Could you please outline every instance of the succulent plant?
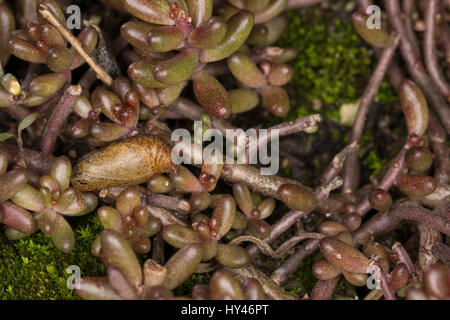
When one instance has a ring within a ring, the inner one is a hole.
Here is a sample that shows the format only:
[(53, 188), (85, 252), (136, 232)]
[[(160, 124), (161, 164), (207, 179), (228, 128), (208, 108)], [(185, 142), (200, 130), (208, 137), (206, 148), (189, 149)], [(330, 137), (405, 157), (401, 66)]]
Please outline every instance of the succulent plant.
[(83, 216), (90, 213), (97, 207), (98, 201), (96, 195), (89, 193), (84, 193), (70, 186), (70, 178), (72, 171), (72, 166), (68, 158), (63, 156), (55, 160), (48, 175), (39, 176), (34, 173), (19, 167), (6, 171), (8, 167), (8, 155), (2, 152), (1, 157), (4, 172), (1, 179), (2, 209), (3, 214), (2, 221), (7, 227), (6, 234), (9, 239), (17, 240), (32, 234), (38, 230), (51, 237), (52, 241), (57, 248), (64, 252), (70, 252), (73, 248), (75, 239), (73, 231), (65, 217)]
[[(325, 126), (318, 126), (330, 110), (319, 100), (304, 102), (307, 95), (293, 85), (297, 48), (276, 46), (290, 22), (284, 12), (324, 1), (296, 0), (104, 0), (83, 12), (84, 23), (79, 31), (68, 30), (65, 0), (0, 1), (0, 195), (0, 236), (12, 241), (22, 239), (42, 230), (62, 253), (70, 253), (76, 244), (71, 222), (80, 216), (90, 214), (101, 223), (102, 232), (92, 237), (91, 252), (106, 268), (106, 273), (77, 279), (75, 293), (83, 299), (130, 300), (188, 299), (330, 299), (344, 294), (337, 284), (342, 277), (357, 295), (370, 299), (449, 299), (450, 250), (442, 236), (450, 236), (448, 135), (450, 130), (448, 67), (448, 32), (438, 0), (417, 3), (417, 13), (395, 0), (386, 2), (380, 28), (370, 28), (366, 8), (373, 1), (362, 1), (347, 22), (362, 39), (361, 46), (372, 46), (379, 60), (353, 112), (349, 135), (346, 127), (328, 118)], [(291, 293), (288, 282), (310, 255), (308, 270), (315, 278), (314, 289), (301, 297)], [(386, 76), (390, 77), (397, 105), (382, 105), (376, 97)], [(274, 158), (280, 150), (279, 173), (263, 174), (269, 144)], [(424, 46), (412, 26), (425, 16)], [(367, 173), (368, 154), (385, 157), (374, 165), (376, 174)], [(178, 128), (195, 135), (179, 144), (173, 138)], [(322, 114), (308, 114), (289, 121), (291, 113), (304, 114), (303, 102)], [(224, 150), (211, 149), (205, 144), (213, 140), (228, 144)], [(255, 139), (238, 140), (246, 130), (256, 132)], [(339, 0), (327, 9), (331, 12), (344, 8)], [(255, 164), (249, 155), (253, 149), (262, 157)], [(191, 283), (197, 274), (206, 274), (202, 283)], [(394, 58), (398, 49), (404, 63), (398, 66)], [(195, 161), (176, 163), (174, 156)], [(208, 151), (210, 159), (196, 159)], [(118, 17), (118, 21), (106, 21), (110, 15)], [(342, 136), (336, 147), (333, 136)], [(331, 51), (345, 54), (345, 47)], [(317, 56), (307, 63), (318, 65)], [(404, 221), (418, 225), (412, 229)], [(329, 90), (338, 92), (340, 84)]]

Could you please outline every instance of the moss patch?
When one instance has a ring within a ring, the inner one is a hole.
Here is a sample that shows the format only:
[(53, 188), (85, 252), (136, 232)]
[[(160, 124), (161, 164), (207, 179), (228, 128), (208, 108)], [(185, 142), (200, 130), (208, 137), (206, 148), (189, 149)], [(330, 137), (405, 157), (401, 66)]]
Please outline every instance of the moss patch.
[(92, 215), (78, 220), (72, 225), (75, 231), (76, 241), (75, 249), (68, 255), (58, 250), (51, 241), (50, 237), (39, 232), (29, 237), (15, 241), (8, 241), (1, 231), (0, 236), (0, 279), (0, 297), (5, 300), (28, 299), (42, 300), (63, 299), (73, 300), (78, 298), (74, 292), (68, 289), (66, 283), (67, 279), (71, 274), (65, 272), (70, 265), (80, 266), (81, 276), (93, 276), (105, 274), (105, 269), (100, 260), (92, 256), (90, 252), (90, 245), (101, 229), (96, 216)]
[[(287, 13), (288, 25), (283, 35), (278, 42), (277, 46), (295, 47), (298, 51), (298, 57), (289, 63), (294, 67), (294, 76), (288, 88), (293, 105), (289, 114), (279, 122), (291, 120), (309, 115), (313, 113), (319, 113), (334, 121), (339, 122), (339, 106), (344, 103), (353, 102), (360, 98), (363, 92), (377, 61), (371, 50), (358, 35), (349, 19), (336, 19), (336, 12), (315, 6), (303, 11), (291, 11)], [(386, 109), (397, 100), (397, 95), (387, 79), (385, 79), (375, 100)], [(319, 110), (313, 110), (312, 103), (315, 99), (319, 100), (323, 107)]]
[(193, 274), (191, 277), (178, 287), (174, 290), (174, 295), (177, 296), (187, 297), (191, 297), (192, 291), (195, 285), (200, 284), (208, 284), (209, 280), (209, 277), (205, 274)]
[(288, 27), (277, 45), (295, 47), (299, 53), (298, 57), (292, 62), (295, 72), (293, 83), (300, 94), (311, 100), (318, 98), (328, 105), (338, 105), (345, 102), (354, 100), (358, 98), (365, 80), (370, 72), (372, 62), (371, 55), (366, 47), (362, 46), (362, 41), (355, 31), (352, 24), (335, 18), (335, 12), (324, 12), (321, 8), (313, 7), (304, 14), (299, 15), (297, 11), (290, 11), (287, 15), (289, 20)]

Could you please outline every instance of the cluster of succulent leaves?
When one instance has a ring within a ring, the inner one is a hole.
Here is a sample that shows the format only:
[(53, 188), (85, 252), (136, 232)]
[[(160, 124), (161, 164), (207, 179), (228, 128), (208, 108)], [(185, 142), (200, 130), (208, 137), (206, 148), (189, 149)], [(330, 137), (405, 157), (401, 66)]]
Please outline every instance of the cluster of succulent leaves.
[(72, 172), (72, 166), (68, 158), (64, 156), (57, 159), (51, 167), (49, 175), (39, 176), (28, 170), (17, 168), (8, 171), (8, 155), (1, 151), (0, 156), (1, 167), (0, 172), (2, 173), (0, 187), (2, 206), (2, 221), (7, 227), (5, 232), (8, 238), (12, 240), (21, 239), (34, 233), (38, 229), (51, 237), (54, 245), (64, 252), (69, 252), (73, 250), (75, 238), (73, 231), (64, 216), (81, 216), (92, 212), (96, 207), (98, 203), (97, 197), (91, 193), (83, 193), (70, 187), (70, 179)]
[[(82, 57), (73, 49), (68, 49), (66, 41), (58, 30), (50, 24), (38, 13), (37, 16), (39, 24), (31, 22), (27, 24), (26, 29), (18, 29), (13, 31), (8, 45), (9, 52), (21, 59), (31, 63), (46, 64), (51, 71), (56, 72), (61, 72), (69, 69), (73, 70), (79, 67), (85, 63)], [(91, 27), (87, 27), (80, 32), (78, 38), (81, 43), (86, 49), (88, 53), (92, 53), (96, 47), (98, 42), (98, 36), (96, 31)], [(66, 18), (60, 7), (54, 3), (50, 1), (41, 3), (47, 5), (60, 22), (64, 25), (66, 24)]]
[[(151, 109), (169, 106), (192, 78), (196, 98), (206, 112), (219, 118), (227, 118), (233, 113), (241, 113), (256, 107), (260, 103), (275, 115), (282, 116), (289, 111), (290, 103), (286, 92), (281, 87), (288, 83), (292, 76), (292, 67), (282, 63), (293, 57), (291, 50), (287, 50), (287, 57), (279, 56), (276, 62), (257, 65), (250, 57), (252, 44), (259, 50), (276, 42), (285, 26), (285, 18), (275, 18), (285, 9), (286, 1), (254, 5), (236, 1), (217, 9), (218, 16), (212, 16), (212, 1), (197, 3), (193, 1), (146, 3), (125, 1), (115, 4), (144, 21), (131, 20), (121, 27), (122, 36), (133, 46), (140, 59), (127, 68), (131, 81), (125, 77), (115, 78), (112, 92), (101, 87), (90, 93), (85, 89), (72, 108), (81, 119), (72, 119), (69, 132), (74, 139), (87, 138), (90, 146), (96, 146), (135, 134), (138, 122), (149, 118)], [(20, 240), (39, 229), (50, 236), (57, 247), (65, 253), (73, 251), (75, 235), (63, 215), (74, 216), (87, 214), (97, 206), (96, 198), (90, 193), (82, 193), (78, 190), (104, 188), (109, 185), (95, 185), (96, 188), (87, 188), (80, 177), (71, 180), (78, 189), (70, 188), (71, 165), (68, 158), (60, 157), (53, 166), (50, 175), (39, 177), (29, 171), (17, 168), (3, 174), (3, 190), (4, 223), (7, 227), (6, 234), (10, 240)], [(63, 12), (54, 0), (38, 0), (36, 4), (35, 21), (25, 21), (23, 29), (16, 29), (14, 19), (6, 4), (2, 2), (2, 10), (7, 13), (7, 48), (2, 48), (2, 64), (6, 64), (11, 55), (30, 63), (45, 64), (52, 72), (34, 78), (24, 92), (12, 74), (2, 75), (1, 107), (17, 104), (30, 108), (46, 103), (61, 90), (69, 79), (68, 71), (80, 67), (84, 62), (73, 48), (69, 49), (64, 38), (57, 29), (46, 21), (39, 11), (44, 5), (63, 26), (66, 20)], [(245, 214), (235, 212), (236, 203), (232, 197), (226, 196), (218, 200), (214, 224), (207, 223), (207, 216), (198, 218), (196, 225), (205, 238), (212, 237), (210, 258), (218, 251), (220, 257), (237, 254), (245, 257), (236, 267), (248, 263), (245, 251), (238, 246), (217, 246), (216, 241), (222, 237), (233, 227), (242, 233), (247, 227), (247, 217), (257, 218), (248, 224), (248, 230), (263, 238), (270, 230), (269, 225), (262, 220), (273, 212), (275, 202), (272, 198), (262, 202), (260, 212), (253, 203), (246, 185), (235, 185), (235, 195)], [(210, 192), (215, 186), (222, 167), (214, 167), (203, 169), (199, 182), (187, 169), (179, 168), (170, 178), (178, 191), (195, 192), (201, 189), (201, 184), (207, 185)], [(209, 73), (198, 69), (203, 64), (227, 59), (228, 66), (242, 87), (227, 92), (218, 80)], [(118, 230), (129, 238), (122, 221), (114, 224), (114, 207), (102, 207), (97, 212), (105, 228)], [(97, 46), (99, 37), (93, 27), (87, 27), (77, 35), (87, 53), (92, 53)], [(204, 211), (210, 204), (209, 193), (205, 193), (198, 201)], [(149, 252), (150, 242), (146, 233), (146, 248), (134, 247), (138, 253)], [(256, 19), (260, 27), (256, 34), (251, 34)], [(2, 154), (4, 172), (8, 166), (6, 155)], [(149, 218), (145, 207), (141, 206), (140, 213)], [(101, 250), (99, 246), (91, 251), (98, 256)], [(134, 215), (133, 224), (144, 217)], [(140, 5), (146, 5), (148, 10), (141, 11)], [(119, 211), (125, 218), (131, 213)], [(232, 227), (233, 220), (241, 222)], [(77, 171), (82, 172), (80, 163)], [(116, 206), (121, 207), (119, 198)], [(234, 219), (236, 213), (241, 219)], [(249, 44), (244, 44), (249, 37)], [(92, 249), (98, 241), (94, 241)]]
[[(324, 15), (313, 25), (291, 13), (288, 20), (280, 14), (288, 4), (286, 0), (263, 1), (231, 0), (215, 9), (211, 0), (146, 1), (122, 0), (104, 2), (135, 16), (121, 27), (121, 34), (133, 48), (137, 58), (128, 68), (128, 77), (116, 77), (110, 90), (100, 87), (90, 92), (86, 89), (73, 106), (76, 116), (71, 117), (69, 131), (72, 138), (87, 142), (92, 147), (107, 145), (104, 149), (92, 152), (79, 161), (72, 178), (72, 165), (66, 156), (57, 158), (48, 175), (39, 176), (25, 169), (15, 168), (8, 171), (7, 154), (0, 154), (0, 199), (2, 203), (2, 222), (7, 226), (5, 236), (17, 242), (2, 253), (0, 270), (9, 282), (11, 273), (30, 264), (27, 252), (39, 259), (39, 267), (29, 275), (39, 297), (49, 297), (41, 290), (48, 278), (56, 283), (54, 294), (72, 297), (66, 290), (61, 268), (76, 253), (78, 260), (75, 264), (89, 271), (84, 274), (75, 293), (84, 299), (166, 299), (191, 293), (193, 298), (234, 299), (266, 299), (261, 283), (254, 279), (247, 280), (241, 285), (226, 268), (213, 273), (207, 285), (204, 277), (192, 275), (206, 260), (233, 270), (249, 265), (250, 256), (244, 248), (230, 242), (242, 235), (261, 240), (269, 235), (271, 226), (265, 220), (274, 212), (276, 201), (271, 198), (256, 200), (244, 183), (233, 183), (230, 194), (213, 193), (224, 166), (203, 164), (198, 177), (185, 166), (173, 167), (170, 161), (170, 149), (161, 137), (135, 136), (142, 128), (142, 123), (172, 104), (191, 82), (196, 101), (204, 108), (203, 120), (207, 121), (214, 117), (222, 119), (262, 106), (275, 116), (282, 117), (289, 114), (290, 102), (285, 87), (297, 72), (293, 82), (300, 87), (300, 94), (311, 100), (318, 98), (328, 105), (339, 104), (356, 98), (360, 92), (360, 79), (367, 75), (371, 61), (351, 25), (335, 20), (331, 26), (324, 23)], [(63, 36), (37, 13), (38, 23), (28, 23), (26, 29), (16, 30), (12, 23), (8, 48), (2, 48), (2, 65), (10, 53), (26, 62), (46, 64), (53, 73), (37, 76), (23, 93), (14, 75), (1, 75), (0, 108), (15, 104), (31, 108), (49, 101), (68, 82), (68, 72), (85, 63), (73, 49), (68, 49)], [(319, 225), (319, 232), (326, 237), (319, 244), (324, 259), (312, 263), (312, 272), (319, 280), (329, 280), (341, 274), (354, 286), (366, 285), (366, 272), (373, 259), (387, 273), (391, 270), (386, 248), (371, 241), (360, 251), (354, 247), (351, 233), (361, 226), (360, 215), (349, 213), (342, 223), (327, 220)], [(410, 172), (397, 179), (397, 190), (411, 198), (429, 195), (436, 189), (436, 182), (426, 174), (432, 165), (432, 153), (423, 146), (414, 146), (405, 157)], [(282, 184), (276, 195), (291, 210), (307, 212), (314, 211), (319, 204), (308, 189), (296, 184)], [(175, 200), (188, 201), (191, 209), (177, 214), (191, 215), (188, 220), (178, 220), (176, 214), (157, 221), (148, 193)], [(78, 238), (64, 217), (84, 215), (96, 210), (103, 229), (77, 228)], [(165, 263), (148, 258), (152, 238), (160, 231), (161, 238), (176, 251)], [(235, 80), (232, 89), (224, 86), (208, 67), (223, 59)], [(110, 206), (97, 207), (97, 197), (89, 191), (125, 186)], [(408, 271), (403, 263), (397, 261), (392, 270), (391, 286), (396, 292), (408, 284)], [(382, 189), (370, 193), (370, 203), (375, 210), (386, 211), (393, 205), (391, 195)], [(88, 26), (78, 36), (88, 53), (93, 52), (98, 42), (97, 32)], [(43, 234), (28, 238), (39, 229), (48, 236), (59, 250), (70, 254), (61, 264), (55, 265), (58, 255), (47, 261), (51, 253)], [(54, 0), (38, 0), (37, 5), (44, 4), (64, 24), (64, 15)], [(426, 128), (413, 119), (407, 119), (408, 131), (421, 137)], [(87, 245), (91, 254), (100, 258), (106, 269), (106, 277), (104, 269), (87, 257)], [(13, 296), (13, 291), (22, 285), (14, 282), (3, 290), (6, 297)], [(281, 38), (280, 42), (296, 48), (269, 48)], [(137, 164), (136, 172), (126, 172), (122, 164)], [(382, 167), (369, 158), (368, 165), (377, 173)], [(293, 59), (299, 49), (302, 55), (291, 66), (286, 63)], [(436, 268), (430, 271), (441, 277), (448, 271)], [(412, 83), (404, 83), (414, 92), (421, 91)], [(392, 98), (387, 94), (379, 98), (387, 103)], [(147, 183), (144, 193), (136, 185)], [(19, 254), (22, 260), (7, 263)], [(75, 237), (80, 239), (80, 247), (75, 246)], [(0, 0), (1, 10), (8, 10)], [(111, 166), (105, 165), (104, 159), (109, 159)], [(334, 28), (337, 32), (329, 34), (329, 28)], [(298, 117), (305, 110), (297, 109)], [(20, 132), (18, 142), (22, 148)]]
[[(394, 243), (392, 250), (385, 245), (374, 241), (367, 241), (361, 250), (356, 249), (351, 232), (356, 230), (360, 227), (362, 220), (358, 214), (349, 214), (340, 222), (329, 220), (322, 222), (318, 227), (319, 232), (327, 237), (321, 240), (319, 247), (324, 259), (313, 262), (312, 269), (314, 276), (320, 280), (330, 280), (342, 274), (348, 283), (356, 287), (366, 286), (368, 281), (367, 270), (370, 266), (370, 261), (375, 261), (385, 274), (390, 274), (389, 287), (400, 296), (405, 296), (409, 299), (425, 299), (429, 296), (435, 295), (439, 296), (446, 295), (447, 290), (443, 284), (443, 291), (435, 290), (436, 286), (429, 280), (435, 277), (444, 280), (448, 273), (448, 268), (438, 264), (432, 266), (423, 274), (425, 288), (417, 281), (410, 283), (411, 271), (404, 262), (394, 255), (389, 255), (399, 243)], [(427, 174), (433, 163), (433, 156), (429, 149), (420, 145), (411, 147), (406, 153), (405, 159), (408, 172), (398, 177), (396, 183), (397, 190), (411, 199), (432, 194), (436, 190), (437, 184), (435, 179)], [(392, 197), (386, 190), (376, 189), (369, 194), (369, 201), (372, 207), (380, 212), (384, 212), (390, 209), (393, 203)], [(435, 211), (438, 215), (440, 209), (436, 207)]]

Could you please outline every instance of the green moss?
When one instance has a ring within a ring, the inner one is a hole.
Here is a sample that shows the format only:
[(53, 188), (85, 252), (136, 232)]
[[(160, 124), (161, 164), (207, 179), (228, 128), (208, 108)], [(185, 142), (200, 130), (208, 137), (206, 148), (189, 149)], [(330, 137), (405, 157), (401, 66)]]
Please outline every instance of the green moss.
[(376, 101), (386, 108), (391, 106), (398, 100), (398, 96), (395, 90), (390, 83), (388, 79), (384, 79), (382, 83), (381, 84), (380, 89), (378, 93), (375, 98), (375, 102)]
[(16, 241), (8, 241), (2, 232), (0, 232), (0, 268), (0, 299), (36, 299), (40, 300), (47, 299), (78, 299), (75, 293), (67, 288), (66, 281), (71, 274), (65, 272), (70, 265), (80, 266), (81, 276), (93, 276), (105, 274), (105, 270), (99, 259), (93, 257), (90, 253), (90, 245), (101, 229), (96, 216), (91, 216), (77, 219), (72, 225), (76, 236), (76, 244), (74, 249), (69, 255), (58, 250), (52, 243), (50, 238), (39, 232), (29, 237)]
[(342, 276), (341, 276), (338, 281), (336, 285), (335, 289), (333, 293), (334, 299), (343, 300), (357, 300), (357, 293), (355, 287), (354, 287)]
[(291, 293), (298, 294), (299, 294), (299, 288), (300, 288), (303, 288), (307, 292), (311, 292), (317, 281), (317, 279), (313, 276), (312, 271), (312, 266), (314, 262), (313, 258), (309, 257), (303, 261), (303, 262), (300, 268), (296, 271), (294, 276), (300, 285), (299, 287), (291, 290)]
[[(281, 122), (303, 117), (317, 112), (322, 114), (332, 121), (340, 122), (339, 106), (345, 103), (353, 102), (360, 98), (363, 92), (377, 61), (376, 57), (371, 53), (371, 49), (362, 41), (356, 32), (350, 20), (340, 20), (335, 18), (336, 12), (323, 10), (317, 7), (313, 7), (303, 12), (297, 11), (291, 11), (286, 14), (289, 21), (288, 26), (277, 45), (297, 48), (299, 53), (296, 59), (289, 63), (294, 67), (294, 75), (289, 89), (293, 105), (289, 114), (280, 120)], [(376, 101), (382, 105), (384, 109), (389, 108), (397, 99), (396, 93), (386, 78), (382, 83), (380, 90), (376, 97)], [(323, 105), (321, 110), (316, 111), (311, 108), (313, 99), (319, 99)]]
[(192, 276), (181, 285), (174, 290), (174, 295), (177, 296), (186, 296), (190, 297), (192, 292), (193, 287), (198, 284), (207, 284), (208, 282), (208, 276), (205, 274), (193, 274)]
[(284, 46), (291, 46), (297, 48), (299, 52), (298, 57), (292, 62), (295, 72), (293, 83), (298, 91), (310, 101), (317, 98), (327, 105), (339, 105), (345, 102), (356, 100), (360, 94), (371, 68), (372, 62), (371, 56), (368, 50), (363, 44), (350, 22), (344, 22), (335, 18), (335, 12), (325, 12), (319, 8), (310, 8), (304, 15), (296, 11), (291, 11), (287, 14), (289, 21), (287, 29), (277, 45)]
[(387, 163), (387, 159), (380, 159), (376, 151), (372, 150), (367, 156), (363, 161), (363, 165), (369, 169), (371, 170), (371, 176), (376, 176), (382, 170), (383, 166)]
[(311, 256), (304, 259), (300, 267), (296, 271), (294, 275), (293, 282), (287, 284), (285, 289), (291, 293), (298, 295), (299, 297), (303, 297), (306, 294), (310, 295), (314, 287), (318, 280), (314, 276), (312, 273), (312, 265), (317, 261), (323, 259), (323, 255), (319, 252)]

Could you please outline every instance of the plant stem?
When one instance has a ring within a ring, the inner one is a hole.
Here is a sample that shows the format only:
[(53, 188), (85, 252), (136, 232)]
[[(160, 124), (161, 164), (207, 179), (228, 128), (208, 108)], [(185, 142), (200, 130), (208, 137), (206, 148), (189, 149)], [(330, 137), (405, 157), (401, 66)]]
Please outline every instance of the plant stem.
[(308, 257), (315, 252), (318, 248), (320, 240), (313, 239), (307, 241), (303, 244), (296, 248), (296, 252), (294, 254), (284, 261), (282, 265), (271, 274), (271, 277), (276, 283), (281, 284), (285, 282), (300, 266), (304, 258)]
[(415, 0), (403, 0), (403, 9), (405, 16), (405, 26), (408, 36), (408, 38), (411, 42), (414, 47), (415, 51), (415, 54), (419, 57), (421, 56), (420, 47), (419, 41), (417, 37), (413, 26), (413, 21), (412, 16), (414, 13), (415, 8), (416, 10), (415, 4)]
[(153, 238), (152, 255), (152, 259), (161, 265), (164, 265), (164, 240), (162, 236), (162, 233), (160, 232)]
[(432, 251), (433, 255), (443, 262), (448, 265), (450, 264), (450, 247), (442, 243), (437, 243), (432, 247)]
[(425, 20), (426, 27), (424, 35), (424, 43), (425, 63), (431, 79), (436, 87), (437, 87), (443, 96), (450, 102), (450, 85), (446, 81), (441, 71), (440, 72), (439, 64), (436, 52), (436, 38), (437, 16), (439, 5), (439, 0), (428, 0), (426, 5)]
[(380, 288), (386, 300), (397, 300), (396, 296), (392, 289), (391, 289), (389, 285), (389, 281), (386, 275), (380, 266), (374, 261), (373, 260), (369, 268), (373, 270), (372, 274), (378, 282), (380, 284)]
[(360, 147), (356, 141), (346, 146), (343, 150), (334, 157), (330, 165), (325, 172), (322, 177), (321, 181), (321, 185), (325, 185), (330, 183), (341, 171), (346, 159), (357, 151)]
[[(376, 68), (363, 94), (352, 129), (349, 141), (349, 144), (355, 143), (359, 143), (360, 139), (363, 134), (367, 116), (375, 96), (379, 90), (382, 81), (388, 69), (399, 43), (398, 37), (396, 37), (393, 45), (383, 50), (383, 52)], [(348, 193), (354, 193), (359, 185), (359, 174), (356, 169), (355, 162), (359, 162), (356, 153), (351, 153), (345, 162), (344, 173), (344, 179), (343, 192)]]
[(318, 114), (314, 114), (309, 116), (297, 119), (293, 121), (286, 122), (272, 127), (267, 129), (267, 134), (262, 135), (258, 135), (258, 148), (265, 144), (269, 142), (271, 138), (271, 131), (278, 131), (278, 136), (285, 136), (304, 131), (316, 126), (318, 122), (322, 121), (322, 116)]
[(179, 199), (165, 195), (157, 194), (148, 194), (147, 196), (147, 200), (149, 204), (163, 208), (176, 211), (189, 211), (190, 209), (190, 205), (187, 201)]
[(396, 205), (386, 212), (380, 212), (373, 216), (356, 231), (353, 234), (354, 243), (362, 244), (370, 238), (391, 230), (404, 220), (412, 221), (423, 224), (427, 226), (435, 229), (447, 235), (450, 235), (450, 217), (445, 213), (438, 215), (434, 214), (432, 211), (416, 205), (408, 203), (402, 203), (404, 204)]
[(435, 229), (422, 224), (418, 224), (418, 228), (420, 241), (419, 252), (419, 263), (423, 270), (426, 270), (428, 266), (430, 266), (436, 263), (438, 259), (433, 255), (431, 251), (433, 246), (438, 243), (441, 243), (442, 241), (441, 233)]
[(393, 245), (392, 249), (396, 256), (398, 263), (404, 263), (406, 266), (410, 275), (414, 275), (415, 271), (416, 271), (415, 267), (410, 258), (408, 254), (402, 245), (398, 242), (397, 242)]
[[(380, 189), (388, 191), (395, 182), (398, 177), (405, 168), (405, 156), (406, 152), (410, 149), (409, 138), (408, 141), (397, 155), (394, 160), (391, 166), (385, 175), (382, 180), (376, 187), (376, 189)], [(372, 207), (371, 206), (369, 200), (369, 196), (366, 196), (361, 203), (357, 206), (356, 211), (359, 215), (363, 216), (369, 212)]]
[(147, 205), (147, 208), (151, 216), (152, 216), (160, 220), (161, 224), (164, 226), (175, 224), (185, 226), (187, 226), (187, 223), (176, 217), (169, 211), (163, 208), (151, 205)]
[(447, 133), (450, 133), (450, 109), (446, 101), (435, 87), (431, 85), (432, 81), (426, 72), (420, 58), (415, 53), (414, 46), (409, 39), (407, 33), (405, 26), (402, 20), (402, 15), (398, 0), (386, 0), (385, 3), (390, 23), (401, 38), (400, 45), (401, 52), (410, 73), (415, 81), (428, 98), (432, 106), (446, 129)]
[(236, 269), (227, 268), (226, 270), (230, 271), (232, 274), (238, 278), (238, 280), (242, 282), (249, 278), (254, 278), (258, 280), (262, 286), (265, 293), (271, 298), (275, 300), (298, 300), (297, 296), (287, 292), (271, 279), (251, 265), (245, 267)]
[[(23, 152), (25, 162), (28, 169), (40, 175), (48, 174), (53, 163), (56, 159), (52, 155), (39, 152), (27, 149), (24, 149)], [(5, 152), (8, 156), (8, 160), (11, 165), (17, 164), (21, 159), (20, 151), (19, 148), (5, 143), (0, 142), (0, 151)]]
[(78, 86), (69, 86), (65, 91), (59, 102), (55, 108), (49, 120), (42, 136), (41, 143), (41, 151), (44, 153), (51, 154), (53, 153), (56, 140), (63, 125), (72, 110), (73, 105), (81, 94), (82, 90), (81, 86), (77, 85)]
[(435, 176), (436, 180), (439, 185), (444, 185), (448, 184), (450, 176), (450, 165), (449, 152), (447, 144), (447, 137), (445, 132), (439, 121), (434, 114), (435, 113), (430, 113), (429, 123), (428, 130), (428, 134), (435, 157)]
[(311, 294), (311, 299), (314, 300), (331, 300), (333, 295), (333, 292), (340, 278), (340, 274), (334, 278), (327, 280), (319, 280), (314, 287)]
[[(394, 87), (394, 88), (398, 89), (404, 77), (403, 72), (395, 61), (391, 61), (391, 62), (388, 69), (389, 69), (388, 77), (389, 77), (391, 83)], [(359, 11), (363, 13), (367, 13), (367, 8), (372, 5), (373, 5), (373, 1), (371, 0), (359, 0)], [(375, 53), (379, 60), (382, 54), (383, 50), (379, 48), (374, 48)]]

